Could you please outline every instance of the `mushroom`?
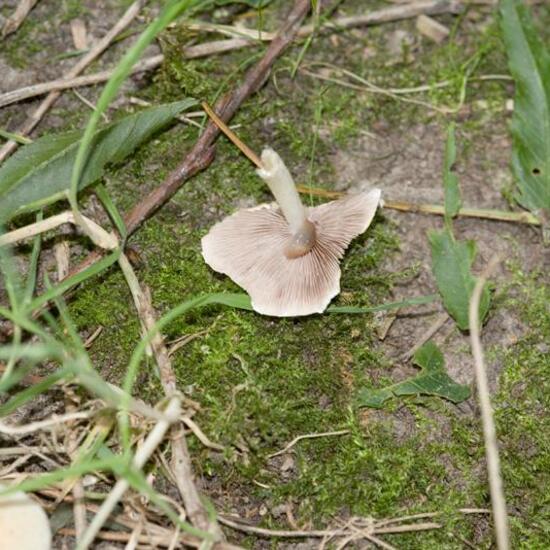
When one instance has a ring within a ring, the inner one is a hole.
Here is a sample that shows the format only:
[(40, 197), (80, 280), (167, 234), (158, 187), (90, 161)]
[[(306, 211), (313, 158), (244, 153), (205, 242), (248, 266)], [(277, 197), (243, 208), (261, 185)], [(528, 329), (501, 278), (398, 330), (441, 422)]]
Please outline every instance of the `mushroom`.
[(339, 262), (351, 240), (366, 230), (375, 215), (381, 193), (379, 189), (352, 195), (314, 207), (303, 207), (291, 175), (279, 155), (273, 149), (265, 148), (261, 156), (261, 166), (256, 172), (268, 185), (277, 202), (240, 210), (216, 224), (202, 240), (202, 253), (206, 262), (213, 270), (225, 274), (250, 294), (253, 310), (262, 314), (281, 317), (306, 315), (323, 312), (331, 301), (340, 291), (340, 271)]
[[(42, 507), (23, 492), (17, 492), (4, 496), (0, 495), (0, 550), (51, 550), (51, 531), (47, 516)], [(0, 491), (6, 488), (0, 484)]]

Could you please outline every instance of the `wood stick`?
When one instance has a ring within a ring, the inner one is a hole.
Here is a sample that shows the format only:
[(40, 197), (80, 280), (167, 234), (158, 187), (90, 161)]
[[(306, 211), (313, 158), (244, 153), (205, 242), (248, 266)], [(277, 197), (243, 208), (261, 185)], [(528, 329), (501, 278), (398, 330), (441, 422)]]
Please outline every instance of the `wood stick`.
[[(130, 24), (140, 11), (146, 0), (136, 0), (128, 9), (121, 18), (99, 42), (78, 62), (69, 70), (65, 76), (69, 79), (75, 78), (107, 48), (118, 34), (122, 31)], [(61, 95), (61, 91), (52, 91), (46, 97), (40, 105), (30, 116), (20, 129), (14, 133), (24, 136), (29, 135), (32, 131)], [(4, 144), (0, 150), (0, 163), (6, 159), (18, 146), (17, 142), (10, 140)]]

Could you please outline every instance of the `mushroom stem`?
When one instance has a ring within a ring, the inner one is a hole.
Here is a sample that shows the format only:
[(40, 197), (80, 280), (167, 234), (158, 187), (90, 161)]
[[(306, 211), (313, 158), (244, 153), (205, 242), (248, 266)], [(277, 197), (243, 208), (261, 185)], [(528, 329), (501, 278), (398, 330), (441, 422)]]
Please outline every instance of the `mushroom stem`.
[(305, 209), (301, 201), (292, 177), (286, 166), (278, 154), (272, 148), (265, 148), (262, 152), (261, 159), (263, 167), (256, 170), (258, 175), (266, 182), (280, 207), (283, 214), (289, 225), (292, 234), (296, 236), (310, 232), (312, 231), (308, 226), (312, 223), (307, 220)]

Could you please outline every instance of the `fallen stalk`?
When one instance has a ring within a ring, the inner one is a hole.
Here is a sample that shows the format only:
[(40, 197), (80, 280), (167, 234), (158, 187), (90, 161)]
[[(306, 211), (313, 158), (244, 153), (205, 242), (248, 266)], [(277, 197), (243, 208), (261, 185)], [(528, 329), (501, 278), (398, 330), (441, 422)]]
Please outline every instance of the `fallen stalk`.
[[(499, 221), (518, 223), (540, 226), (541, 222), (537, 217), (528, 212), (509, 212), (498, 210), (489, 209), (461, 208), (457, 215), (464, 217), (469, 217)], [(383, 200), (383, 208), (405, 212), (441, 215), (445, 214), (444, 206), (424, 203), (412, 203), (405, 201)], [(300, 193), (307, 194), (329, 198), (338, 198), (344, 196), (345, 192), (332, 191), (304, 186), (297, 185), (297, 188)]]
[(116, 238), (107, 232), (100, 226), (91, 219), (81, 215), (82, 220), (76, 220), (73, 212), (67, 211), (62, 213), (28, 225), (0, 236), (0, 247), (15, 243), (48, 231), (66, 223), (70, 223), (76, 226), (82, 227), (81, 222), (86, 223), (86, 228), (93, 238), (94, 243), (106, 250), (112, 250), (118, 246), (118, 242)]
[[(167, 397), (177, 394), (176, 377), (171, 364), (171, 360), (162, 335), (156, 327), (156, 313), (153, 307), (149, 290), (141, 286), (130, 263), (125, 256), (121, 254), (120, 265), (131, 291), (140, 322), (144, 330), (143, 338), (148, 338), (148, 344), (151, 348), (156, 361), (162, 386)], [(184, 433), (175, 434), (175, 431), (181, 426), (179, 422), (174, 424), (172, 431), (172, 467), (174, 471), (174, 479), (183, 501), (187, 516), (193, 525), (204, 531), (209, 532), (218, 540), (222, 538), (222, 534), (215, 520), (210, 521), (208, 513), (203, 504), (193, 479), (192, 465)]]
[(471, 347), (474, 360), (474, 369), (482, 422), (488, 475), (493, 513), (495, 536), (498, 550), (508, 550), (510, 546), (509, 539), (509, 527), (499, 459), (498, 443), (492, 409), (489, 388), (480, 333), (479, 307), (481, 296), (486, 280), (500, 261), (498, 255), (492, 258), (482, 274), (477, 280), (469, 304), (469, 318)]
[[(232, 520), (228, 517), (224, 516), (219, 516), (219, 522), (233, 529), (266, 537), (289, 538), (313, 538), (336, 537), (346, 536), (357, 533), (356, 529), (347, 528), (346, 527), (326, 530), (278, 530), (262, 528)], [(367, 529), (366, 533), (370, 535), (383, 534), (392, 534), (437, 529), (442, 528), (441, 524), (429, 522), (415, 524), (391, 526), (377, 528), (376, 523), (374, 523), (371, 529)]]

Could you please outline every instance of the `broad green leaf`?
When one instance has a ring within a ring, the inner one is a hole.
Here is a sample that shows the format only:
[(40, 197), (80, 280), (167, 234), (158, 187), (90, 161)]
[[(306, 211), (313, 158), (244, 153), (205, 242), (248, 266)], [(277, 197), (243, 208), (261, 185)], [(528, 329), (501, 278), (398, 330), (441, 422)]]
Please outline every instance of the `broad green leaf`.
[[(447, 228), (440, 232), (430, 231), (428, 235), (431, 248), (432, 262), (432, 270), (435, 277), (438, 289), (442, 297), (444, 305), (461, 330), (469, 330), (469, 320), (468, 311), (470, 298), (477, 280), (471, 273), (471, 269), (476, 253), (474, 241), (458, 242)], [(484, 286), (480, 302), (479, 315), (480, 322), (483, 322), (489, 308), (490, 296), (488, 288)]]
[(508, 57), (510, 71), (515, 81), (514, 112), (511, 125), (513, 140), (512, 163), (519, 190), (518, 200), (522, 205), (535, 213), (540, 210), (550, 213), (550, 53), (536, 33), (531, 16), (527, 8), (518, 0), (502, 0), (500, 6), (501, 19), (500, 23)]
[(380, 408), (387, 400), (397, 396), (424, 395), (431, 395), (441, 397), (456, 403), (463, 401), (471, 395), (468, 386), (457, 384), (445, 373), (443, 355), (437, 346), (429, 341), (417, 351), (413, 358), (414, 363), (420, 367), (421, 371), (417, 376), (381, 389), (363, 389), (358, 396), (357, 403), (358, 407), (367, 407)]
[(448, 129), (445, 153), (444, 174), (444, 188), (445, 198), (444, 202), (445, 208), (445, 219), (447, 223), (458, 214), (462, 204), (458, 183), (458, 179), (454, 171), (454, 166), (456, 159), (456, 149), (454, 127), (452, 123)]
[[(74, 161), (81, 137), (81, 132), (71, 132), (54, 136), (45, 136), (23, 147), (0, 167), (0, 223), (4, 222), (23, 211), (29, 211), (64, 197), (69, 188)], [(120, 119), (97, 131), (94, 136), (91, 149), (80, 180), (80, 189), (98, 180), (102, 175), (107, 164), (121, 161), (148, 138), (167, 124), (178, 113), (196, 104), (195, 100), (188, 99), (154, 107)]]

